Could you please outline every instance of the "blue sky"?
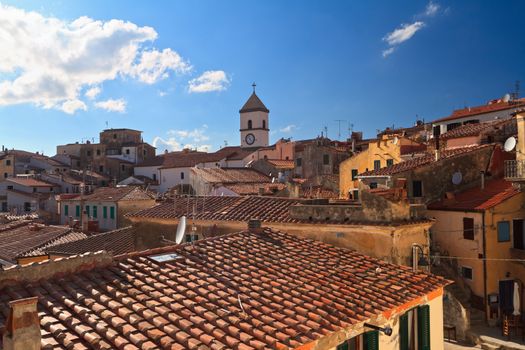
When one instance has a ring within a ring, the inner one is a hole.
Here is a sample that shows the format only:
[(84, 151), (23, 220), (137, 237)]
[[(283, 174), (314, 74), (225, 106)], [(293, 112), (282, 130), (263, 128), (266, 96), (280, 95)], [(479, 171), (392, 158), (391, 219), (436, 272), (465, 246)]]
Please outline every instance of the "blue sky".
[[(0, 125), (0, 143), (8, 147), (54, 154), (56, 145), (94, 138), (107, 126), (115, 128), (125, 127), (142, 130), (145, 141), (156, 144), (160, 150), (181, 148), (185, 145), (213, 150), (224, 144), (239, 145), (238, 111), (250, 94), (252, 81), (257, 82), (257, 93), (270, 110), (271, 142), (283, 136), (298, 139), (316, 137), (326, 125), (330, 138), (338, 137), (338, 119), (347, 120), (368, 136), (387, 126), (410, 126), (418, 117), (429, 120), (448, 115), (452, 109), (481, 104), (513, 90), (515, 81), (520, 79), (525, 90), (525, 28), (522, 15), (525, 11), (525, 2), (521, 1), (394, 1), (163, 1), (3, 1), (0, 11)], [(342, 137), (347, 136), (346, 121), (342, 126)]]

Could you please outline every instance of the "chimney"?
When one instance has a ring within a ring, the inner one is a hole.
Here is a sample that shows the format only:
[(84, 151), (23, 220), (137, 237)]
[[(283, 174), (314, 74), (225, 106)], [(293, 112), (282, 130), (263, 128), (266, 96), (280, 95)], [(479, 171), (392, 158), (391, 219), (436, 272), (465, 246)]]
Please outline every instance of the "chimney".
[(37, 350), (41, 349), (41, 339), (40, 322), (37, 309), (38, 297), (29, 297), (31, 298), (20, 299), (9, 302), (10, 307), (3, 337), (3, 346), (4, 350)]
[(84, 209), (83, 208), (82, 214), (82, 218), (81, 222), (82, 232), (87, 233), (88, 231), (88, 218), (87, 211)]
[(259, 187), (258, 190), (258, 194), (259, 196), (263, 196), (265, 192), (265, 188), (263, 187)]
[(435, 157), (435, 161), (438, 161), (440, 158), (440, 151), (441, 150), (437, 149), (434, 151)]
[(485, 187), (485, 171), (480, 171), (481, 179), (481, 189), (482, 191)]
[(248, 222), (248, 231), (252, 233), (262, 233), (263, 229), (262, 228), (262, 224), (260, 220), (258, 219), (250, 219)]
[(525, 160), (525, 112), (522, 112), (518, 114), (517, 113), (516, 118), (518, 134), (518, 140), (516, 150), (516, 160), (521, 161)]

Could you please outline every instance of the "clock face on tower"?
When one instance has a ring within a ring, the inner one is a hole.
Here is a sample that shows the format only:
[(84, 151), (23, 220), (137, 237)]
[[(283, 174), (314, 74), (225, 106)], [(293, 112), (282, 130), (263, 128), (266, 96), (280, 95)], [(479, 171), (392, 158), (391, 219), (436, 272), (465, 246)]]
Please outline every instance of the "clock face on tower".
[(245, 136), (245, 140), (248, 145), (252, 145), (255, 141), (255, 136), (251, 133), (250, 133)]

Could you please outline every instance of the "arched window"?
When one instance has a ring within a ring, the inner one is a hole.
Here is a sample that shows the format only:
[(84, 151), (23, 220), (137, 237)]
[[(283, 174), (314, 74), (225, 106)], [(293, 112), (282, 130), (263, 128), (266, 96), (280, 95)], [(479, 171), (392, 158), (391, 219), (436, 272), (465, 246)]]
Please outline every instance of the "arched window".
[(266, 129), (266, 120), (263, 120), (262, 123), (262, 128), (265, 129)]
[(248, 129), (252, 129), (252, 120), (248, 120)]

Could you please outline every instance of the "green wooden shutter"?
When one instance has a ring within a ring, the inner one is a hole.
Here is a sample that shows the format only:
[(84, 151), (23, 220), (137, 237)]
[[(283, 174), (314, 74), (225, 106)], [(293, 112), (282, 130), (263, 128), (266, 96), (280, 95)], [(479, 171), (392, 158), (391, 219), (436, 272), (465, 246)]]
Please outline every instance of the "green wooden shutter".
[(64, 205), (64, 215), (67, 216), (69, 215), (68, 205)]
[(98, 207), (97, 206), (93, 206), (93, 218), (97, 218), (98, 214), (98, 209), (97, 211)]
[(346, 341), (345, 341), (337, 346), (336, 349), (337, 350), (349, 350), (348, 341), (347, 339)]
[(418, 350), (430, 350), (430, 310), (428, 305), (424, 305), (417, 308), (418, 320)]
[(79, 217), (80, 215), (80, 206), (78, 205), (77, 204), (75, 210), (76, 208), (76, 217)]
[(364, 339), (364, 350), (379, 350), (379, 332), (377, 331), (371, 331), (364, 333), (363, 337)]
[(110, 219), (114, 219), (115, 217), (115, 207), (110, 207)]
[(409, 350), (409, 342), (408, 335), (409, 327), (408, 318), (408, 314), (405, 314), (400, 317), (399, 335), (400, 339), (400, 350)]
[(90, 215), (90, 206), (88, 205), (86, 206), (85, 207), (86, 213), (89, 218)]
[(105, 206), (103, 206), (103, 218), (106, 219), (107, 219), (107, 207)]

